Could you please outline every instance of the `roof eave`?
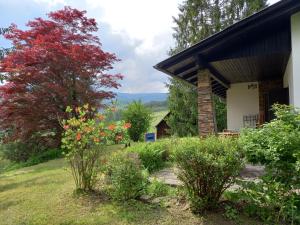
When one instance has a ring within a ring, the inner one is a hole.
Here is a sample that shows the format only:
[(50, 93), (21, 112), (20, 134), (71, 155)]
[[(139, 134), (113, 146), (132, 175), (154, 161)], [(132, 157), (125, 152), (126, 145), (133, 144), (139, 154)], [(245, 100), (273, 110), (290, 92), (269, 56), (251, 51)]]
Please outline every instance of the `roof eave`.
[[(214, 43), (216, 44), (218, 40), (222, 39), (227, 36), (231, 36), (233, 35), (244, 27), (251, 28), (248, 26), (256, 26), (258, 25), (257, 21), (258, 19), (260, 24), (272, 19), (274, 19), (280, 16), (285, 13), (290, 12), (298, 8), (300, 9), (300, 0), (283, 0), (276, 3), (238, 22), (215, 34), (188, 48), (180, 52), (175, 55), (168, 58), (155, 65), (154, 68), (158, 70), (171, 76), (175, 76), (170, 73), (166, 68), (165, 70), (166, 65), (176, 61), (181, 58), (186, 58), (190, 55), (192, 55), (196, 52), (200, 50), (205, 50), (205, 48), (211, 48)], [(279, 11), (278, 14), (274, 12)]]

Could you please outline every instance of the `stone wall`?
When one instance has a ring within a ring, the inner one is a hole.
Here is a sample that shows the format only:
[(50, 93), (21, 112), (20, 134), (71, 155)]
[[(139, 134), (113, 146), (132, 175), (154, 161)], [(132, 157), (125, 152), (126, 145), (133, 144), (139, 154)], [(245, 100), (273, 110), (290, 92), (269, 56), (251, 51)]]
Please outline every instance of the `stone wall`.
[(212, 85), (211, 87), (210, 72), (207, 70), (200, 70), (198, 73), (198, 122), (199, 136), (204, 137), (211, 134), (215, 134), (217, 129), (216, 128), (216, 123), (215, 112), (213, 102)]

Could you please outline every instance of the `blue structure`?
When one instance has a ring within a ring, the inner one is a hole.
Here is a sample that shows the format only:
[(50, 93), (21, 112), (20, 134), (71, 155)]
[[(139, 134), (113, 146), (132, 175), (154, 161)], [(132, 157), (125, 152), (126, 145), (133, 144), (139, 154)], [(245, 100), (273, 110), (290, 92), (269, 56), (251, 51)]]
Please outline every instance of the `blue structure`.
[(145, 136), (145, 141), (148, 142), (155, 142), (155, 133), (146, 133)]

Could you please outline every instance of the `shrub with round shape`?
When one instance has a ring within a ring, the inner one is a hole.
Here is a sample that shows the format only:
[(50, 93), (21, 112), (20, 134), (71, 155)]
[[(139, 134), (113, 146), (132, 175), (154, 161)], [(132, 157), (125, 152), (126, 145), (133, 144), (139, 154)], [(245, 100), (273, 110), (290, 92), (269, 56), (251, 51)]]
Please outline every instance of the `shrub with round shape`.
[(174, 159), (179, 169), (178, 178), (183, 182), (186, 195), (191, 204), (191, 208), (194, 212), (198, 213), (204, 210), (210, 210), (215, 209), (221, 196), (226, 189), (235, 182), (235, 180), (244, 164), (243, 160), (242, 153), (237, 143), (237, 140), (233, 138), (225, 138), (212, 136), (204, 139), (194, 138), (186, 138), (180, 139), (175, 147), (175, 150), (173, 154)]
[(131, 199), (135, 199), (141, 196), (145, 192), (148, 181), (148, 176), (147, 172), (143, 168), (140, 159), (136, 153), (120, 152), (113, 155), (108, 162), (106, 170), (106, 179), (108, 186), (108, 190), (107, 188), (109, 194), (113, 199), (122, 201)]

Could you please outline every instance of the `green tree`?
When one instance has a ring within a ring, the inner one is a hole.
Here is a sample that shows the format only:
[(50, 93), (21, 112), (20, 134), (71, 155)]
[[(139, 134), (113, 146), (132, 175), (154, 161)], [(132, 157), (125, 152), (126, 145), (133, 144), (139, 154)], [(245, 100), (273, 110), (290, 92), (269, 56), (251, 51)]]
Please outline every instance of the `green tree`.
[(168, 103), (168, 107), (171, 112), (167, 120), (167, 122), (170, 127), (170, 133), (176, 135), (180, 137), (189, 136), (193, 136), (197, 135), (198, 131), (197, 120), (198, 111), (197, 106), (197, 96), (196, 87), (192, 86), (187, 83), (180, 81), (176, 79), (170, 79), (169, 90)]
[(131, 126), (128, 130), (129, 135), (132, 140), (134, 141), (138, 141), (142, 139), (144, 133), (149, 129), (151, 120), (152, 119), (151, 112), (148, 108), (141, 103), (141, 101), (133, 101), (133, 102), (129, 104), (123, 112), (122, 115), (123, 119), (131, 124)]
[[(179, 7), (179, 15), (173, 18), (175, 24), (173, 36), (175, 40), (175, 46), (169, 50), (169, 55), (173, 55), (191, 46), (213, 34), (222, 30), (228, 26), (254, 13), (267, 6), (267, 0), (186, 0)], [(172, 115), (168, 123), (171, 128), (171, 132), (180, 136), (197, 135), (197, 93), (196, 88), (192, 88), (187, 84), (179, 80), (172, 78), (168, 86), (170, 94), (168, 100), (169, 109)], [(216, 110), (217, 127), (219, 131), (226, 128), (226, 105), (220, 98), (216, 97), (214, 102)]]

